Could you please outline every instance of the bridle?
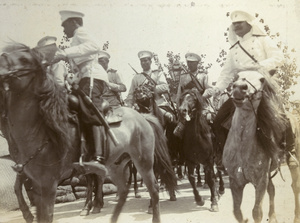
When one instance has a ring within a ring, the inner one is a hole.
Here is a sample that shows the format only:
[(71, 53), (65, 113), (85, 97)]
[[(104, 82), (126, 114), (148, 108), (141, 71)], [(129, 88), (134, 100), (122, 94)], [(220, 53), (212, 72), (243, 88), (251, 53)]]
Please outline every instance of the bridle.
[(250, 102), (252, 109), (252, 110), (255, 115), (257, 121), (257, 112), (255, 110), (253, 103), (253, 101), (257, 99), (255, 96), (259, 93), (264, 93), (264, 89), (263, 91), (265, 84), (265, 82), (263, 82), (261, 87), (262, 88), (258, 89), (249, 81), (245, 78), (240, 79), (243, 81), (244, 81), (250, 85), (254, 90), (255, 91), (251, 94), (246, 94), (245, 98)]
[[(8, 72), (0, 75), (0, 79), (6, 81), (11, 78), (19, 78), (27, 75), (37, 71), (41, 69), (41, 67), (40, 66), (36, 66), (32, 68), (26, 68), (14, 69), (10, 69), (15, 66), (14, 65), (11, 58), (10, 57), (10, 53), (2, 53), (0, 57), (4, 58), (5, 62), (6, 61), (8, 69)], [(24, 52), (27, 50), (20, 50), (18, 51)], [(31, 49), (30, 51), (31, 55), (33, 55), (35, 54), (32, 54)], [(15, 50), (14, 52), (16, 52)]]

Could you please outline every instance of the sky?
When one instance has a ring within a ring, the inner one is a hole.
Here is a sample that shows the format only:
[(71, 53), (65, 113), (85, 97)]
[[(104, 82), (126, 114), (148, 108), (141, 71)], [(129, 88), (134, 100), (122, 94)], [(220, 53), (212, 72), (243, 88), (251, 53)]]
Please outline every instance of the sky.
[[(34, 47), (39, 39), (47, 35), (52, 35), (58, 38), (58, 45), (62, 38), (63, 32), (60, 21), (59, 10), (74, 10), (84, 12), (84, 25), (96, 38), (100, 46), (109, 41), (108, 51), (111, 55), (110, 66), (119, 71), (125, 83), (129, 87), (134, 73), (127, 63), (130, 63), (136, 70), (142, 71), (137, 54), (140, 50), (147, 50), (157, 53), (160, 60), (163, 64), (167, 63), (166, 52), (171, 51), (180, 55), (184, 63), (184, 53), (193, 52), (206, 55), (204, 62), (214, 64), (208, 73), (212, 80), (216, 80), (222, 68), (216, 62), (221, 49), (228, 51), (230, 45), (225, 41), (224, 33), (230, 24), (230, 20), (226, 13), (239, 9), (258, 14), (269, 26), (273, 34), (279, 32), (281, 42), (296, 50), (295, 56), (300, 56), (300, 0), (254, 0), (250, 1), (244, 0), (196, 0), (192, 1), (186, 0), (109, 0), (50, 0), (0, 0), (0, 16), (2, 32), (0, 34), (0, 47), (4, 46), (10, 39)], [(296, 87), (297, 94), (292, 99), (300, 99), (300, 88)], [(300, 57), (298, 62), (300, 69)], [(152, 67), (156, 68), (153, 62)]]

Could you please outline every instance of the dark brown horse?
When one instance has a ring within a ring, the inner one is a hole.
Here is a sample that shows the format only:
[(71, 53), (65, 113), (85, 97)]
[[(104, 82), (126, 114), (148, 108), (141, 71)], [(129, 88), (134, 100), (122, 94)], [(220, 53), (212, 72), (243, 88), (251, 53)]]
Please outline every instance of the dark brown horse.
[(213, 146), (211, 138), (211, 131), (207, 121), (203, 114), (202, 114), (204, 106), (204, 100), (201, 95), (197, 89), (193, 88), (193, 89), (187, 91), (182, 94), (180, 99), (179, 110), (180, 115), (182, 115), (185, 120), (185, 129), (183, 134), (182, 143), (185, 162), (188, 170), (188, 178), (191, 185), (193, 189), (195, 200), (198, 205), (203, 206), (204, 202), (203, 198), (199, 194), (196, 184), (194, 173), (195, 168), (198, 164), (202, 164), (205, 166), (205, 170), (207, 182), (210, 189), (211, 195), (211, 211), (218, 211), (217, 197), (215, 179), (214, 168)]
[[(34, 49), (33, 50), (22, 44), (14, 43), (4, 48), (0, 60), (0, 81), (3, 87), (3, 101), (1, 101), (4, 118), (1, 127), (7, 139), (11, 156), (16, 163), (15, 169), (19, 172), (24, 174), (32, 180), (34, 203), (37, 209), (37, 222), (52, 222), (57, 185), (63, 180), (71, 176), (73, 171), (72, 163), (78, 161), (80, 154), (80, 138), (76, 126), (69, 122), (69, 113), (66, 94), (59, 86), (53, 77), (46, 73), (42, 66), (43, 64), (42, 55)], [(122, 122), (110, 127), (121, 144), (115, 146), (109, 137), (108, 144), (109, 155), (106, 165), (112, 180), (117, 185), (119, 198), (113, 213), (111, 221), (116, 222), (126, 200), (129, 191), (129, 187), (124, 169), (115, 163), (124, 153), (128, 154), (142, 177), (151, 197), (153, 208), (153, 222), (160, 222), (159, 197), (159, 189), (153, 172), (154, 156), (156, 161), (161, 167), (161, 175), (168, 190), (174, 190), (176, 185), (176, 179), (171, 167), (170, 159), (167, 155), (166, 140), (163, 136), (163, 130), (157, 119), (151, 115), (143, 116), (129, 108), (122, 107), (116, 111), (123, 118)], [(17, 194), (21, 210), (26, 221), (31, 223), (33, 218), (20, 194)]]
[(255, 188), (255, 203), (252, 212), (255, 223), (261, 223), (263, 214), (262, 207), (262, 200), (267, 190), (269, 197), (269, 222), (273, 223), (277, 222), (275, 214), (274, 205), (275, 189), (271, 177), (271, 171), (274, 170), (278, 163), (278, 154), (279, 150), (278, 143), (285, 125), (279, 99), (276, 95), (278, 91), (275, 81), (270, 78), (268, 74), (264, 75), (256, 71), (244, 71), (239, 73), (239, 78), (233, 85), (233, 101), (235, 105), (235, 109), (227, 139), (225, 145), (223, 155), (223, 163), (228, 173), (229, 177), (234, 206), (234, 214), (238, 222), (248, 222), (243, 217), (241, 210), (241, 206), (244, 188), (248, 183), (252, 183)]

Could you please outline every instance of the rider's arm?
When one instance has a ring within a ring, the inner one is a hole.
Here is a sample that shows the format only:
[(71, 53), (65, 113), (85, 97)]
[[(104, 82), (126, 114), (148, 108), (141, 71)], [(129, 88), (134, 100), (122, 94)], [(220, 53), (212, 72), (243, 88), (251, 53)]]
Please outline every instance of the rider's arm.
[(119, 75), (117, 72), (114, 72), (109, 74), (110, 75), (112, 75), (112, 79), (113, 81), (108, 83), (109, 87), (112, 91), (119, 92), (125, 92), (127, 89), (125, 85), (126, 84), (123, 84)]
[(128, 107), (132, 107), (134, 102), (133, 96), (134, 92), (134, 91), (138, 86), (137, 82), (135, 78), (136, 76), (132, 79), (132, 80), (130, 88), (127, 96), (125, 100), (125, 102)]
[(157, 80), (156, 91), (158, 94), (167, 93), (169, 89), (167, 82), (163, 73), (161, 72), (157, 74), (158, 76), (157, 75)]
[(282, 66), (284, 62), (284, 56), (282, 51), (278, 47), (274, 41), (268, 36), (267, 36), (263, 38), (259, 38), (261, 41), (264, 48), (265, 54), (266, 52), (266, 57), (267, 59), (261, 61), (258, 63), (268, 71), (275, 69), (278, 67)]
[(98, 45), (88, 33), (82, 28), (78, 28), (74, 37), (72, 37), (77, 39), (73, 41), (79, 42), (78, 43), (78, 46), (77, 44), (68, 48), (67, 48), (64, 50), (68, 58), (73, 58), (91, 55), (94, 54), (96, 54), (100, 49), (100, 47)]
[(224, 66), (219, 76), (216, 84), (216, 88), (221, 92), (224, 91), (233, 80), (234, 78), (234, 64), (232, 60), (232, 55), (231, 51), (230, 51), (226, 59), (225, 65)]

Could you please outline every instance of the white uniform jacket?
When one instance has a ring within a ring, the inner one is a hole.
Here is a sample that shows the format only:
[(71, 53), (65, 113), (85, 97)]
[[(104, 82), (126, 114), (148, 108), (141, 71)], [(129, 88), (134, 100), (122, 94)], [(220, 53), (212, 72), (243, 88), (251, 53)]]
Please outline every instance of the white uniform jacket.
[[(275, 42), (268, 36), (257, 35), (253, 35), (252, 30), (249, 33), (245, 34), (243, 38), (238, 37), (239, 42), (243, 47), (251, 56), (255, 58), (262, 67), (268, 71), (275, 69), (283, 64), (284, 60), (284, 56), (281, 50), (277, 46)], [(235, 70), (245, 70), (245, 68), (255, 65), (255, 63), (241, 48), (237, 43), (234, 47), (232, 47), (227, 57), (225, 64), (217, 81), (216, 86), (222, 93), (233, 80), (238, 71)]]
[(74, 64), (70, 64), (72, 66), (76, 65), (79, 72), (79, 78), (87, 77), (91, 77), (96, 79), (100, 79), (108, 82), (108, 78), (106, 72), (100, 64), (98, 64), (98, 53), (100, 48), (96, 42), (88, 33), (83, 27), (78, 27), (75, 31), (73, 38), (72, 37), (71, 47), (67, 48), (64, 50), (66, 53), (68, 58), (72, 60)]
[[(162, 104), (164, 101), (162, 94), (167, 93), (169, 89), (168, 86), (167, 82), (163, 73), (158, 70), (153, 70), (155, 71), (150, 70), (150, 71), (146, 73), (156, 82), (156, 92), (157, 94), (155, 100), (157, 104), (158, 105)], [(136, 88), (144, 84), (146, 84), (150, 81), (142, 74), (135, 74), (135, 75), (132, 80), (130, 89), (129, 90), (127, 97), (125, 101), (127, 105), (131, 107), (133, 105), (134, 101), (133, 95)]]

